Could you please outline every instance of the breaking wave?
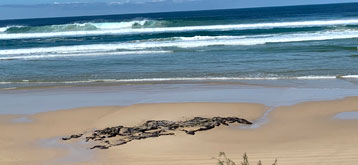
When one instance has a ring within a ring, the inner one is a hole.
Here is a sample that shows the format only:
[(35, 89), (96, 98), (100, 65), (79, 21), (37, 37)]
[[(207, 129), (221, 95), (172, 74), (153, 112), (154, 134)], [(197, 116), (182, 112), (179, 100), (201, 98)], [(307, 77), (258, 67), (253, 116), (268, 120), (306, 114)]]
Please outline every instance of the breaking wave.
[(175, 37), (170, 39), (166, 39), (154, 41), (148, 40), (139, 40), (135, 42), (123, 42), (107, 44), (78, 45), (70, 46), (46, 47), (15, 49), (10, 49), (0, 50), (0, 57), (2, 56), (13, 57), (19, 55), (38, 55), (57, 54), (56, 56), (67, 55), (65, 54), (90, 53), (106, 53), (122, 51), (145, 50), (165, 49), (174, 50), (168, 48), (191, 48), (213, 46), (246, 46), (262, 44), (275, 43), (303, 42), (310, 41), (316, 41), (340, 39), (358, 38), (358, 31), (350, 30), (345, 30), (341, 31), (335, 31), (315, 32), (303, 33), (285, 34), (265, 35), (243, 36), (205, 36), (183, 37)]
[(145, 20), (134, 20), (134, 21), (112, 22), (91, 22), (83, 23), (61, 24), (57, 25), (35, 26), (24, 26), (20, 25), (18, 26), (14, 26), (0, 27), (0, 32), (5, 32), (9, 34), (26, 33), (43, 33), (54, 32), (52, 33), (61, 32), (65, 32), (88, 31), (92, 31), (97, 30), (101, 31), (115, 29), (128, 29), (156, 27), (161, 27), (164, 22), (165, 21)]
[(189, 24), (178, 27), (168, 27), (171, 23), (167, 21), (151, 20), (138, 20), (125, 22), (111, 22), (95, 23), (91, 22), (85, 23), (79, 23), (60, 25), (38, 26), (18, 26), (0, 27), (0, 39), (12, 39), (35, 38), (61, 37), (84, 36), (107, 35), (120, 35), (129, 34), (152, 33), (170, 33), (177, 32), (200, 31), (225, 31), (236, 30), (259, 29), (287, 28), (308, 27), (320, 27), (344, 25), (358, 25), (358, 19), (346, 19), (344, 20), (318, 20), (306, 21), (284, 22), (258, 23), (248, 24), (238, 24), (220, 25), (192, 26)]

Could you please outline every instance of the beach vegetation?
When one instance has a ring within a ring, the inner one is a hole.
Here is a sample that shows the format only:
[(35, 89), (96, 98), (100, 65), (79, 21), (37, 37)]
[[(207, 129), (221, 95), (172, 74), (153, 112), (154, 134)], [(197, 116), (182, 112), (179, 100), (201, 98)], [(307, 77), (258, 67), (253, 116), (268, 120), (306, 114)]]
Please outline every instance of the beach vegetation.
[[(217, 158), (213, 158), (217, 160), (217, 165), (250, 165), (247, 154), (245, 152), (242, 157), (243, 158), (242, 162), (238, 163), (236, 163), (231, 159), (226, 156), (225, 152), (220, 152), (218, 157)], [(278, 161), (276, 158), (274, 162), (272, 165), (278, 165)], [(258, 165), (262, 165), (262, 163), (260, 159), (257, 164)]]

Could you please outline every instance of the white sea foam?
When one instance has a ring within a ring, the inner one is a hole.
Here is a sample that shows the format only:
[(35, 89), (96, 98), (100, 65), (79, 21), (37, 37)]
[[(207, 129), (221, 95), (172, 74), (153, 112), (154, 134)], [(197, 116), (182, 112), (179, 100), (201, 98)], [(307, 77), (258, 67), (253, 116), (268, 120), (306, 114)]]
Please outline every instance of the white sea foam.
[(9, 28), (7, 27), (0, 27), (0, 33), (3, 32), (4, 32)]
[(299, 76), (301, 77), (295, 77), (294, 79), (307, 80), (311, 80), (326, 79), (335, 79), (338, 77), (334, 76)]
[(28, 60), (32, 59), (53, 58), (74, 57), (80, 57), (99, 56), (118, 55), (122, 55), (141, 54), (154, 54), (169, 53), (172, 51), (123, 51), (121, 52), (110, 52), (92, 53), (87, 53), (81, 54), (83, 53), (62, 54), (55, 54), (37, 55), (26, 55), (14, 56), (0, 57), (0, 60), (14, 60), (21, 59)]
[(6, 32), (9, 28), (16, 27), (20, 28), (21, 27), (25, 27), (23, 26), (8, 26), (4, 27), (0, 27), (0, 33)]
[(340, 78), (353, 79), (358, 79), (358, 75), (347, 75), (343, 76), (337, 76)]
[[(111, 83), (119, 82), (117, 83), (144, 82), (159, 82), (180, 81), (228, 81), (232, 80), (233, 81), (238, 80), (236, 81), (243, 80), (318, 80), (335, 79), (339, 76), (317, 76), (311, 75), (313, 76), (288, 77), (185, 77), (163, 78), (154, 78), (132, 79), (91, 79), (87, 80), (71, 81), (47, 82), (31, 81), (5, 82), (0, 82), (0, 84), (13, 84), (11, 83), (26, 84), (30, 83), (39, 84), (44, 84), (61, 83), (66, 84), (85, 83), (89, 83), (104, 82)], [(353, 79), (358, 79), (358, 75), (353, 75)], [(348, 77), (352, 75), (347, 75)]]
[(358, 25), (358, 19), (348, 19), (346, 20), (319, 20), (307, 21), (285, 22), (258, 23), (250, 24), (244, 24), (222, 25), (194, 26), (172, 27), (167, 27), (133, 28), (126, 28), (137, 24), (143, 24), (144, 26), (145, 21), (135, 21), (115, 23), (94, 23), (93, 25), (99, 28), (98, 30), (88, 31), (65, 31), (61, 32), (41, 33), (18, 33), (0, 34), (0, 39), (9, 39), (32, 38), (62, 37), (77, 36), (107, 35), (139, 34), (137, 33), (168, 33), (175, 32), (198, 31), (222, 31), (235, 30), (258, 29), (285, 28), (308, 27), (325, 26), (348, 25)]
[(107, 30), (112, 29), (118, 29), (131, 28), (135, 25), (137, 24), (142, 26), (146, 25), (144, 24), (149, 20), (140, 20), (138, 21), (119, 22), (114, 22), (98, 23), (90, 23), (95, 26), (99, 29)]
[[(99, 80), (90, 80), (93, 81), (98, 81), (117, 82), (141, 82), (160, 81), (208, 81), (213, 80), (211, 81), (219, 80), (217, 81), (224, 80), (282, 80), (289, 79), (308, 80), (328, 79), (336, 79), (337, 76), (304, 76), (294, 77), (290, 77), (280, 76), (282, 77), (276, 76), (278, 77), (193, 77), (187, 78), (187, 77), (167, 78), (158, 78), (138, 79), (127, 79), (117, 80), (113, 79)], [(355, 77), (349, 77), (352, 78), (357, 78), (358, 80), (358, 75), (355, 75)]]
[(193, 37), (173, 37), (174, 39), (188, 41), (207, 40), (219, 40), (236, 39), (240, 39), (248, 37), (246, 36), (195, 36)]
[(150, 82), (155, 81), (153, 82), (160, 81), (158, 82), (163, 81), (207, 81), (214, 80), (212, 81), (219, 80), (274, 80), (281, 79), (278, 77), (177, 77), (175, 78), (157, 78), (139, 79), (130, 79), (114, 80), (110, 80), (108, 81), (123, 82)]
[[(158, 25), (160, 25), (160, 21), (144, 20), (132, 20), (134, 21), (112, 22), (108, 22), (96, 23), (92, 22), (82, 23), (60, 24), (56, 25), (34, 26), (25, 26), (15, 25), (4, 27), (0, 27), (0, 32), (5, 34), (0, 35), (0, 39), (11, 39), (22, 38), (21, 35), (24, 38), (36, 38), (37, 36), (42, 37), (47, 37), (47, 36), (51, 37), (51, 35), (58, 36), (65, 35), (63, 36), (80, 35), (91, 35), (92, 33), (95, 35), (102, 33), (99, 31), (105, 32), (109, 32), (112, 30), (119, 30), (145, 27), (148, 22), (148, 27)], [(10, 30), (13, 28), (16, 28), (15, 32)], [(35, 35), (32, 37), (30, 37), (29, 34)], [(8, 32), (10, 33), (3, 33)]]
[(231, 80), (274, 80), (281, 79), (278, 77), (177, 77), (173, 78), (153, 78), (133, 79), (92, 79), (88, 80), (70, 81), (50, 82), (41, 82), (37, 81), (33, 82), (29, 81), (7, 82), (0, 82), (0, 84), (9, 84), (13, 83), (24, 84), (30, 83), (39, 84), (63, 83), (67, 84), (78, 83), (83, 83), (104, 82), (122, 82), (126, 83), (133, 82), (155, 82), (176, 81), (210, 81)]
[(260, 35), (243, 38), (232, 36), (208, 37), (195, 37), (177, 40), (163, 41), (146, 41), (128, 42), (109, 44), (78, 45), (74, 46), (45, 47), (41, 48), (13, 49), (0, 50), (0, 56), (32, 55), (60, 54), (81, 53), (100, 53), (113, 51), (126, 50), (134, 50), (157, 49), (177, 47), (178, 48), (192, 48), (210, 46), (223, 46), (221, 45), (232, 46), (239, 45), (246, 46), (270, 43), (284, 43), (293, 42), (316, 41), (326, 40), (341, 39), (358, 38), (358, 31), (350, 30), (346, 30), (342, 31), (332, 31), (308, 33), (283, 34), (277, 35)]

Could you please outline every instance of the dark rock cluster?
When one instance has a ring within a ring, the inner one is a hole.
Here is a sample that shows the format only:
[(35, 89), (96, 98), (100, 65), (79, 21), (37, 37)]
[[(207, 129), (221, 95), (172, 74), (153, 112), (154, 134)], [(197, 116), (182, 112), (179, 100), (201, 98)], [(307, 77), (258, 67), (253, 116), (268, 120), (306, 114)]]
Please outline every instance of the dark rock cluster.
[(74, 138), (79, 138), (84, 134), (78, 134), (76, 135), (72, 135), (68, 137), (63, 137), (62, 140), (70, 140)]
[[(100, 142), (102, 145), (97, 145), (92, 147), (91, 149), (108, 149), (109, 147), (121, 145), (125, 144), (131, 141), (170, 135), (175, 135), (175, 131), (182, 131), (189, 135), (195, 135), (196, 132), (209, 130), (221, 125), (227, 126), (233, 123), (248, 124), (252, 124), (252, 123), (244, 119), (236, 117), (218, 117), (208, 118), (196, 117), (190, 120), (177, 122), (164, 120), (150, 120), (139, 126), (135, 127), (116, 126), (94, 131), (91, 135), (85, 137), (86, 142), (91, 141)], [(62, 138), (62, 140), (70, 140), (74, 138), (79, 138), (83, 136), (83, 134), (77, 134)]]

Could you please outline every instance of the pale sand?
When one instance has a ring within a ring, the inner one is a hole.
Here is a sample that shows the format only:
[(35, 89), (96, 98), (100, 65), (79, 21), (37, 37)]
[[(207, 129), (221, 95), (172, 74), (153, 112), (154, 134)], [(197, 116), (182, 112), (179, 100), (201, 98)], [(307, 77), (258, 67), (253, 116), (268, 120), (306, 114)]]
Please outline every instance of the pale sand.
[[(358, 120), (338, 120), (333, 118), (337, 113), (342, 112), (358, 111), (358, 97), (351, 97), (340, 100), (302, 103), (292, 106), (277, 107), (269, 116), (269, 122), (257, 129), (240, 129), (236, 127), (220, 127), (204, 132), (200, 132), (193, 136), (181, 133), (176, 136), (167, 136), (136, 141), (106, 150), (90, 150), (95, 155), (89, 160), (84, 160), (79, 163), (56, 161), (60, 158), (68, 156), (67, 148), (52, 148), (40, 146), (41, 139), (56, 138), (72, 134), (81, 133), (95, 129), (109, 126), (122, 125), (131, 126), (139, 124), (151, 119), (166, 120), (185, 120), (196, 116), (207, 117), (220, 116), (224, 117), (235, 116), (254, 121), (262, 115), (268, 107), (258, 104), (230, 103), (188, 103), (166, 104), (144, 104), (125, 107), (102, 107), (84, 108), (42, 113), (30, 116), (33, 122), (29, 123), (10, 123), (12, 119), (19, 116), (0, 116), (0, 164), (52, 164), (56, 163), (63, 164), (117, 164), (130, 165), (138, 164), (159, 165), (204, 164), (208, 165), (217, 163), (212, 157), (217, 156), (218, 152), (223, 151), (230, 157), (237, 161), (241, 161), (241, 156), (245, 151), (254, 165), (260, 158), (266, 164), (271, 164), (277, 157), (279, 164), (291, 164), (299, 165), (304, 164), (358, 164), (358, 135), (357, 130)], [(59, 142), (68, 145), (74, 142)]]

